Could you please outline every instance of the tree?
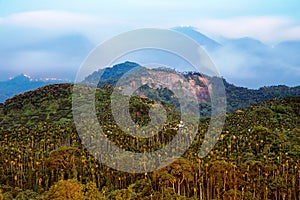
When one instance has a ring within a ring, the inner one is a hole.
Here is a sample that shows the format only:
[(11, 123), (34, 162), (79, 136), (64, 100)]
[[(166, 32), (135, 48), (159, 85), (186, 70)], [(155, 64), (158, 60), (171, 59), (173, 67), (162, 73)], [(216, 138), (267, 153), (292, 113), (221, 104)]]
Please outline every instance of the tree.
[(69, 180), (62, 180), (58, 181), (55, 185), (51, 186), (49, 190), (46, 195), (46, 200), (84, 200), (84, 196), (82, 190), (82, 186), (77, 180), (73, 179)]
[(80, 159), (81, 151), (80, 149), (74, 147), (68, 146), (64, 146), (50, 152), (49, 157), (46, 161), (46, 163), (49, 167), (49, 168), (57, 170), (63, 170), (65, 174), (67, 171), (68, 173), (68, 178), (77, 178), (78, 170), (80, 167), (82, 163)]
[(100, 192), (97, 188), (95, 183), (93, 182), (88, 182), (85, 187), (85, 195), (84, 195), (86, 200), (103, 200), (105, 199), (104, 195), (100, 193)]
[(129, 200), (133, 198), (131, 197), (135, 195), (135, 193), (133, 190), (133, 188), (135, 185), (133, 184), (131, 185), (126, 189), (116, 190), (111, 193), (109, 199), (116, 200)]
[(182, 192), (184, 195), (192, 193), (191, 192), (191, 188), (192, 189), (191, 185), (193, 185), (194, 178), (194, 174), (195, 170), (193, 165), (189, 160), (182, 158), (180, 158), (174, 162), (170, 165), (154, 173), (155, 178), (157, 178), (161, 187), (166, 187), (169, 185), (173, 188), (173, 192), (179, 194), (180, 196)]
[(242, 199), (242, 195), (241, 195), (240, 191), (239, 191), (232, 189), (230, 190), (229, 190), (225, 192), (224, 191), (223, 198), (225, 200), (237, 200)]

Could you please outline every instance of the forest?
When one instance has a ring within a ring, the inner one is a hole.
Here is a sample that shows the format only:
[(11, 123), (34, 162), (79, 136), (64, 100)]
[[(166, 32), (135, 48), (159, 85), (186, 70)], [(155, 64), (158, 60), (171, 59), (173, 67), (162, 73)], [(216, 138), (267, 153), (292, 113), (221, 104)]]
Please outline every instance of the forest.
[[(203, 159), (197, 155), (203, 141), (203, 137), (209, 125), (210, 120), (207, 116), (200, 118), (198, 131), (192, 145), (181, 158), (162, 169), (149, 173), (127, 173), (114, 170), (100, 163), (89, 152), (78, 135), (73, 121), (72, 108), (72, 84), (58, 84), (43, 87), (33, 91), (22, 94), (8, 100), (0, 106), (0, 200), (22, 199), (69, 200), (107, 199), (118, 200), (161, 200), (165, 199), (212, 200), (300, 200), (300, 97), (275, 98), (271, 100), (261, 102), (226, 114), (226, 119), (224, 128), (218, 142), (211, 152)], [(135, 138), (125, 133), (116, 126), (110, 110), (110, 96), (112, 92), (112, 87), (104, 87), (96, 91), (96, 106), (97, 116), (106, 135), (112, 142), (121, 148), (134, 152), (150, 152), (163, 147), (174, 137), (180, 119), (179, 114), (171, 104), (163, 103), (168, 115), (167, 124), (158, 134), (147, 139)], [(133, 120), (138, 124), (146, 124), (149, 119), (148, 114), (149, 108), (157, 102), (149, 99), (133, 96), (130, 101), (130, 113)]]

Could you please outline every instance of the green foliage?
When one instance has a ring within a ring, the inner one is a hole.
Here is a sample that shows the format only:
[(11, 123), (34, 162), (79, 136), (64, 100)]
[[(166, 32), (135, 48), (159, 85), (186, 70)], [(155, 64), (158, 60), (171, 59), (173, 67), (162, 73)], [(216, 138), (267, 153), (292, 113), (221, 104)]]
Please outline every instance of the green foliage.
[[(182, 158), (155, 172), (142, 174), (130, 174), (116, 171), (98, 162), (87, 150), (82, 140), (78, 135), (70, 113), (71, 100), (70, 96), (72, 85), (63, 85), (43, 88), (36, 91), (19, 96), (3, 105), (3, 111), (0, 132), (0, 183), (3, 199), (36, 199), (40, 198), (49, 199), (131, 199), (135, 200), (172, 199), (299, 199), (300, 195), (299, 187), (300, 166), (299, 162), (300, 150), (300, 97), (292, 97), (279, 100), (265, 101), (242, 110), (227, 114), (225, 126), (219, 141), (211, 152), (204, 158), (198, 158), (198, 152), (202, 143), (204, 135), (209, 125), (209, 118), (201, 118), (198, 133), (191, 148), (184, 154)], [(125, 150), (136, 152), (150, 152), (161, 148), (170, 141), (176, 135), (180, 116), (170, 104), (162, 103), (168, 114), (168, 119), (162, 130), (158, 130), (156, 135), (147, 139), (135, 138), (121, 130), (116, 124), (110, 111), (110, 102), (111, 88), (107, 87), (103, 89), (98, 89), (96, 95), (96, 106), (97, 116), (106, 135), (114, 144)], [(135, 122), (141, 125), (147, 124), (149, 108), (156, 106), (157, 102), (148, 99), (134, 96), (130, 100), (130, 110), (132, 118), (136, 117), (135, 113), (140, 112)], [(186, 124), (182, 129), (188, 133), (190, 124)], [(166, 160), (159, 160), (160, 164), (164, 164)], [(132, 158), (123, 158), (127, 161)]]
[(86, 200), (105, 200), (105, 198), (102, 193), (101, 194), (96, 185), (96, 183), (92, 182), (88, 182), (85, 187), (85, 195), (84, 195)]
[(39, 122), (44, 121), (54, 123), (69, 122), (72, 117), (72, 111), (71, 94), (72, 86), (69, 84), (62, 84), (58, 85), (49, 85), (30, 92), (23, 93), (12, 98), (7, 100), (4, 105), (0, 106), (0, 113), (3, 112), (2, 120), (0, 120), (0, 124), (2, 128), (11, 128), (15, 126), (17, 127), (21, 125), (33, 126)]
[(30, 190), (26, 190), (26, 191), (21, 192), (16, 196), (15, 200), (35, 200), (40, 199), (40, 194), (37, 193)]
[(3, 196), (3, 200), (14, 200), (12, 193), (8, 192), (5, 193), (1, 196)]

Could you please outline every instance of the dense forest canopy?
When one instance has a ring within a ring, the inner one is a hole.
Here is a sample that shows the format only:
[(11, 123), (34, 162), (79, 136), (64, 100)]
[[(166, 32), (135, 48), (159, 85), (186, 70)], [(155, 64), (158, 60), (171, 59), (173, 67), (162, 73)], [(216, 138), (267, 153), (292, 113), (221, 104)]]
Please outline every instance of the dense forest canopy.
[[(88, 152), (77, 133), (72, 118), (72, 85), (65, 84), (47, 86), (12, 98), (0, 107), (0, 186), (1, 190), (0, 199), (150, 199), (242, 199), (246, 200), (275, 199), (281, 200), (290, 199), (300, 199), (300, 165), (299, 161), (300, 147), (300, 97), (292, 97), (261, 102), (247, 108), (238, 110), (227, 114), (225, 125), (218, 143), (210, 153), (204, 159), (197, 156), (209, 123), (209, 118), (200, 118), (198, 132), (191, 147), (181, 158), (170, 165), (153, 173), (134, 174), (117, 171), (102, 164)], [(121, 148), (135, 152), (149, 152), (162, 147), (174, 137), (179, 121), (179, 114), (172, 105), (167, 103), (163, 105), (168, 114), (168, 124), (156, 135), (147, 139), (134, 138), (120, 130), (116, 125), (109, 110), (111, 87), (107, 86), (97, 90), (96, 98), (97, 116), (108, 138)], [(144, 97), (132, 96), (130, 103), (130, 113), (133, 120), (140, 125), (147, 124), (149, 107), (156, 102)]]

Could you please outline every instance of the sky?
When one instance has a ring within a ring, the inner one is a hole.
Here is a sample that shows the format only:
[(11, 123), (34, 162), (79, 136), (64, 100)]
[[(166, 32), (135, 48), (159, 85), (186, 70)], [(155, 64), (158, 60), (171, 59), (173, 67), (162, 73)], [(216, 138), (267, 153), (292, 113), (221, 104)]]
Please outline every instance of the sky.
[[(300, 0), (294, 0), (216, 0), (205, 1), (201, 0), (154, 0), (150, 1), (132, 0), (111, 0), (107, 1), (91, 0), (80, 1), (62, 0), (0, 0), (0, 80), (5, 80), (20, 73), (24, 73), (39, 77), (55, 77), (73, 80), (80, 65), (89, 54), (92, 49), (102, 42), (123, 32), (141, 28), (162, 28), (167, 29), (178, 26), (191, 26), (196, 27), (198, 31), (217, 41), (222, 40), (223, 37), (232, 38), (252, 37), (268, 45), (272, 46), (284, 41), (300, 40)], [(240, 72), (237, 65), (232, 69), (220, 69), (227, 77), (235, 76)], [(261, 84), (268, 84), (267, 80)]]

